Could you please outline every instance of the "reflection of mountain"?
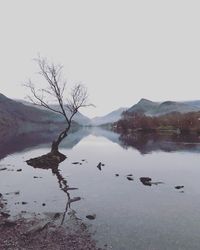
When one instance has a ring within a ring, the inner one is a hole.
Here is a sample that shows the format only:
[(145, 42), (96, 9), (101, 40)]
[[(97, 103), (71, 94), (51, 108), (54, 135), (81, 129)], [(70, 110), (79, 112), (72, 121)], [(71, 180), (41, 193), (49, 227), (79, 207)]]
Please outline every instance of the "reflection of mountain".
[[(46, 147), (50, 147), (52, 141), (56, 139), (61, 131), (57, 130), (55, 131), (49, 130), (36, 132), (26, 133), (16, 134), (18, 133), (13, 133), (9, 130), (10, 131), (1, 131), (0, 136), (0, 142), (1, 140), (0, 149), (0, 159), (6, 157), (7, 155), (22, 151), (29, 148), (37, 146), (42, 147), (40, 148)], [(78, 130), (72, 132), (60, 143), (60, 149), (65, 148), (69, 149), (74, 147), (76, 145), (85, 137), (91, 134), (95, 136), (101, 136), (105, 137), (111, 141), (115, 143), (119, 143), (119, 135), (111, 131), (105, 130), (101, 128), (91, 128), (87, 127), (85, 128), (83, 127)]]
[(91, 123), (93, 126), (97, 126), (110, 123), (113, 123), (121, 119), (122, 112), (126, 110), (128, 108), (120, 108), (116, 110), (115, 110), (108, 114), (104, 116), (98, 117), (93, 117), (95, 118), (91, 119)]
[(82, 128), (80, 129), (76, 132), (75, 133), (71, 133), (61, 142), (60, 146), (61, 150), (63, 148), (70, 148), (68, 149), (72, 148), (79, 143), (82, 139), (90, 134), (90, 131), (91, 130)]
[(95, 127), (90, 129), (90, 134), (95, 135), (93, 136), (100, 137), (98, 136), (104, 137), (113, 142), (114, 143), (118, 143), (118, 144), (120, 143), (119, 138), (120, 135), (112, 131), (104, 129), (100, 127)]
[[(104, 137), (111, 141), (111, 142), (119, 144), (122, 147), (126, 149), (130, 147), (135, 148), (143, 154), (150, 153), (154, 151), (163, 151), (167, 152), (178, 151), (183, 151), (200, 152), (200, 139), (195, 135), (186, 135), (182, 136), (173, 134), (161, 134), (137, 133), (130, 135), (120, 135), (111, 131), (100, 128), (94, 127), (96, 128), (82, 128), (77, 131), (71, 133), (62, 141), (60, 145), (60, 149), (65, 148), (69, 149), (75, 146), (84, 138), (91, 134), (97, 137)], [(29, 148), (37, 146), (41, 148), (51, 147), (52, 140), (55, 140), (61, 131), (57, 130), (58, 131), (48, 131), (36, 132), (21, 134), (8, 133), (8, 131), (5, 132), (1, 131), (0, 136), (0, 159), (6, 157), (7, 155), (22, 151)]]
[(122, 135), (115, 133), (111, 131), (100, 128), (93, 128), (89, 133), (95, 136), (102, 136), (126, 149), (130, 147), (137, 149), (142, 154), (147, 154), (156, 151), (162, 151), (166, 152), (181, 151), (196, 152), (200, 152), (200, 138), (195, 135), (183, 135), (171, 134), (163, 133), (165, 134), (147, 133), (135, 133), (131, 135)]
[(119, 139), (120, 139), (121, 143), (120, 143), (124, 148), (128, 148), (131, 147), (136, 149), (142, 153), (143, 154), (152, 153), (150, 152), (157, 151), (162, 151), (166, 152), (181, 151), (200, 152), (200, 138), (195, 135), (187, 135), (165, 134), (160, 134), (152, 133), (154, 134), (146, 133), (134, 133), (136, 134), (128, 135), (121, 135)]
[[(30, 148), (36, 146), (45, 147), (49, 147), (50, 149), (50, 145), (55, 138), (57, 138), (57, 137), (60, 132), (58, 130), (53, 132), (51, 131), (44, 131), (21, 134), (15, 134), (6, 132), (0, 134), (0, 142), (1, 140), (0, 149), (0, 159), (1, 159), (7, 156), (7, 155), (22, 151), (28, 148)], [(61, 144), (61, 148), (72, 148), (81, 141), (83, 137), (87, 136), (89, 133), (87, 130), (81, 129), (77, 131), (69, 134), (66, 138)]]

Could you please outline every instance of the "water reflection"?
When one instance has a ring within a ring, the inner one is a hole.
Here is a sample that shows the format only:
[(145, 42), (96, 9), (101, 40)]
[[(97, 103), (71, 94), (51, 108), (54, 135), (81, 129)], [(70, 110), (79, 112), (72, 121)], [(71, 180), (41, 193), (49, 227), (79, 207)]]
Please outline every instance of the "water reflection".
[(196, 135), (184, 135), (170, 134), (162, 133), (164, 134), (152, 133), (133, 133), (135, 134), (123, 135), (119, 136), (120, 145), (126, 149), (130, 147), (136, 149), (142, 154), (147, 154), (156, 151), (172, 152), (175, 151), (183, 151), (200, 152), (200, 137)]
[[(156, 151), (162, 151), (166, 152), (181, 151), (200, 152), (200, 140), (199, 136), (195, 135), (179, 135), (173, 134), (141, 133), (135, 133), (131, 135), (120, 135), (111, 131), (100, 128), (81, 128), (79, 130), (69, 134), (65, 140), (60, 143), (60, 147), (65, 148), (72, 148), (79, 143), (82, 139), (91, 134), (97, 137), (104, 137), (111, 141), (111, 142), (116, 143), (125, 149), (132, 148), (136, 149), (142, 154), (147, 154)], [(16, 152), (20, 152), (26, 149), (38, 146), (42, 148), (49, 146), (56, 137), (59, 131), (44, 131), (28, 133), (23, 133), (19, 134), (16, 132), (1, 131), (0, 136), (1, 143), (0, 146), (0, 159), (4, 158), (8, 155), (12, 154)]]
[(73, 188), (68, 186), (67, 181), (62, 175), (59, 170), (59, 164), (64, 161), (67, 157), (63, 154), (59, 152), (59, 147), (61, 143), (68, 135), (67, 132), (68, 132), (67, 128), (60, 133), (59, 134), (56, 139), (53, 140), (51, 147), (51, 151), (48, 153), (35, 158), (32, 158), (26, 161), (27, 164), (35, 168), (44, 169), (49, 169), (51, 170), (53, 175), (56, 176), (59, 186), (60, 189), (65, 193), (67, 198), (65, 210), (62, 217), (61, 226), (64, 222), (65, 218), (68, 211), (71, 207), (70, 206), (72, 202), (80, 201), (80, 197), (76, 197), (72, 198), (71, 199), (69, 190), (79, 189), (77, 188)]
[[(45, 130), (47, 131), (42, 131), (25, 133), (21, 133), (6, 131), (0, 133), (0, 142), (1, 140), (0, 149), (0, 160), (4, 158), (8, 155), (10, 155), (17, 152), (20, 152), (26, 149), (38, 146), (40, 146), (40, 148), (48, 147), (56, 137), (58, 135), (59, 131), (51, 131)], [(68, 139), (61, 143), (62, 147), (67, 148), (72, 148), (77, 144), (85, 137), (89, 134), (89, 130), (83, 129), (79, 129), (79, 130), (69, 134), (67, 138)]]
[[(56, 138), (50, 132), (49, 136), (52, 140), (46, 141), (47, 145), (38, 138), (39, 146), (21, 153), (12, 155), (1, 161), (2, 167), (6, 167), (10, 164), (6, 171), (0, 171), (1, 193), (7, 197), (8, 207), (13, 215), (19, 214), (21, 210), (31, 213), (51, 213), (51, 219), (56, 217), (56, 223), (68, 223), (68, 213), (75, 211), (83, 221), (90, 219), (98, 233), (95, 237), (104, 243), (112, 245), (115, 250), (128, 249), (164, 249), (193, 249), (198, 249), (199, 243), (199, 211), (200, 203), (199, 198), (199, 154), (188, 154), (176, 153), (170, 154), (162, 153), (149, 154), (144, 157), (136, 151), (145, 154), (158, 150), (165, 151), (188, 150), (192, 152), (199, 152), (199, 138), (195, 136), (184, 136), (145, 134), (139, 134), (126, 137), (100, 128), (84, 128), (66, 137), (60, 144), (60, 153), (55, 155), (55, 161), (45, 161), (46, 154), (51, 151), (51, 141)], [(40, 160), (40, 166), (38, 163), (31, 167), (25, 164), (23, 160), (38, 156)], [(96, 166), (102, 167), (101, 172)], [(125, 150), (131, 147), (135, 150)], [(72, 150), (68, 149), (76, 145)], [(38, 155), (44, 155), (43, 159)], [(102, 162), (106, 166), (97, 163)], [(18, 168), (22, 171), (17, 172)], [(39, 178), (35, 179), (36, 174)]]
[(75, 202), (81, 200), (81, 198), (80, 197), (76, 197), (72, 198), (71, 197), (69, 190), (76, 190), (79, 188), (69, 187), (69, 184), (68, 186), (67, 181), (62, 175), (59, 170), (59, 169), (54, 167), (54, 168), (51, 169), (53, 174), (54, 175), (56, 176), (59, 186), (60, 190), (62, 190), (66, 195), (66, 204), (60, 224), (63, 225), (64, 221), (65, 221), (66, 215), (70, 208), (74, 213), (75, 211), (71, 209), (71, 204), (73, 202)]

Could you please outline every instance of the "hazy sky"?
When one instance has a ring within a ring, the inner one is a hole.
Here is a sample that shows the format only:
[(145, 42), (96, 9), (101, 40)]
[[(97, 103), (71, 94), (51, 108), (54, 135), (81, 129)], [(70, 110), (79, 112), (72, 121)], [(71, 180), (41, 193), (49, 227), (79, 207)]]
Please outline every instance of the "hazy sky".
[(32, 59), (39, 53), (53, 61), (63, 64), (66, 78), (71, 82), (82, 82), (87, 86), (90, 96), (90, 101), (95, 104), (97, 108), (89, 108), (82, 113), (92, 116), (105, 114), (119, 107), (130, 107), (142, 97), (153, 100), (177, 100), (200, 99), (200, 1), (186, 0), (145, 0), (70, 0), (0, 0), (0, 92), (12, 98), (23, 98), (27, 91), (21, 84), (29, 77), (34, 78), (37, 68)]

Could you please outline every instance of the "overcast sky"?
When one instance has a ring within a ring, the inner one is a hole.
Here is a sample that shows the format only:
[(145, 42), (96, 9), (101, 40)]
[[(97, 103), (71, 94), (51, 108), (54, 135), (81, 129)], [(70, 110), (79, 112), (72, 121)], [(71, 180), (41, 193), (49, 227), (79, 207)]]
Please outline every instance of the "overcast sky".
[(39, 53), (53, 61), (64, 65), (64, 73), (69, 82), (82, 82), (87, 86), (91, 102), (95, 104), (97, 108), (89, 108), (82, 112), (89, 116), (103, 115), (119, 107), (128, 107), (139, 101), (142, 97), (156, 101), (173, 100), (183, 100), (200, 99), (200, 1), (186, 0), (145, 0), (70, 0), (0, 0), (0, 92), (12, 98), (24, 98), (27, 91), (21, 84), (28, 78), (34, 78), (37, 68), (32, 59)]

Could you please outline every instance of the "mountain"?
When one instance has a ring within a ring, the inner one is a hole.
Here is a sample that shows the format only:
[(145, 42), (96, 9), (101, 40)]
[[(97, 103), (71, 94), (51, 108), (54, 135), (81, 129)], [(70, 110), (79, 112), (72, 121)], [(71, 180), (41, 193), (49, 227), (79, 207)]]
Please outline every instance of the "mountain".
[[(79, 124), (83, 126), (90, 125), (91, 123), (91, 122), (90, 118), (89, 118), (81, 113), (81, 112), (78, 111), (76, 115), (74, 116), (73, 120)], [(60, 110), (60, 106), (58, 105), (51, 105), (49, 106), (57, 110)]]
[(141, 99), (138, 103), (134, 105), (126, 111), (129, 113), (138, 113), (143, 114), (149, 116), (158, 116), (168, 114), (173, 112), (186, 113), (191, 112), (195, 112), (200, 111), (200, 101), (192, 101), (176, 102), (172, 101), (158, 102), (153, 102), (149, 100), (145, 99)]
[(157, 116), (166, 114), (174, 112), (185, 113), (192, 112), (196, 112), (200, 110), (200, 107), (193, 106), (193, 105), (182, 102), (177, 102), (167, 101), (162, 103), (156, 108), (156, 109), (150, 112), (147, 112), (147, 115), (155, 115)]
[(121, 117), (123, 111), (127, 110), (127, 108), (120, 108), (104, 116), (100, 117), (95, 117), (91, 119), (91, 125), (94, 126), (99, 126), (104, 124), (113, 123), (119, 120)]
[(149, 100), (142, 98), (138, 103), (134, 105), (130, 108), (127, 111), (131, 113), (135, 113), (146, 114), (148, 112), (154, 111), (159, 105), (161, 103), (155, 102), (153, 102)]
[[(91, 120), (87, 117), (81, 113), (80, 112), (76, 112), (78, 113), (74, 116), (73, 120), (77, 123), (83, 126), (88, 125), (92, 124), (91, 123)], [(43, 107), (40, 107), (33, 104), (24, 100), (16, 100), (21, 103), (22, 103), (27, 106), (33, 107), (41, 110), (47, 110)], [(56, 110), (60, 110), (60, 106), (55, 104), (53, 104), (49, 106)], [(61, 120), (62, 118), (64, 122), (64, 118), (61, 117)]]
[(185, 103), (192, 106), (200, 108), (200, 100), (195, 100), (193, 101), (184, 101), (184, 103)]
[(3, 129), (11, 128), (12, 130), (17, 129), (23, 131), (29, 131), (42, 129), (49, 128), (47, 129), (56, 128), (60, 126), (63, 127), (65, 126), (63, 119), (60, 115), (45, 110), (41, 110), (34, 107), (28, 106), (16, 101), (12, 100), (8, 98), (2, 94), (0, 94), (0, 128)]
[[(119, 120), (123, 111), (127, 110), (127, 108), (120, 108), (104, 116), (100, 117), (96, 117), (92, 119), (91, 119), (79, 112), (74, 116), (74, 121), (80, 125), (85, 126), (89, 125), (92, 126), (97, 126), (101, 125), (115, 122)], [(23, 108), (26, 107), (26, 111), (28, 108), (32, 108), (36, 113), (37, 110), (37, 114), (40, 114), (42, 111), (42, 119), (46, 119), (46, 117), (51, 117), (52, 119), (53, 120), (57, 122), (64, 122), (64, 118), (61, 116), (51, 111), (48, 111), (44, 108), (33, 104), (24, 100), (18, 100), (14, 101), (10, 99), (9, 98), (10, 101), (15, 102), (19, 105), (19, 104), (23, 106)], [(53, 108), (53, 109), (60, 110), (60, 109), (59, 105), (53, 104), (49, 106)], [(47, 114), (49, 115), (44, 115), (44, 111)], [(31, 115), (31, 118), (35, 117), (33, 116)], [(26, 118), (26, 114), (24, 114), (25, 116)], [(28, 111), (24, 112), (27, 113), (27, 112)], [(39, 116), (38, 119), (40, 119)], [(1, 106), (0, 108), (1, 110)]]

